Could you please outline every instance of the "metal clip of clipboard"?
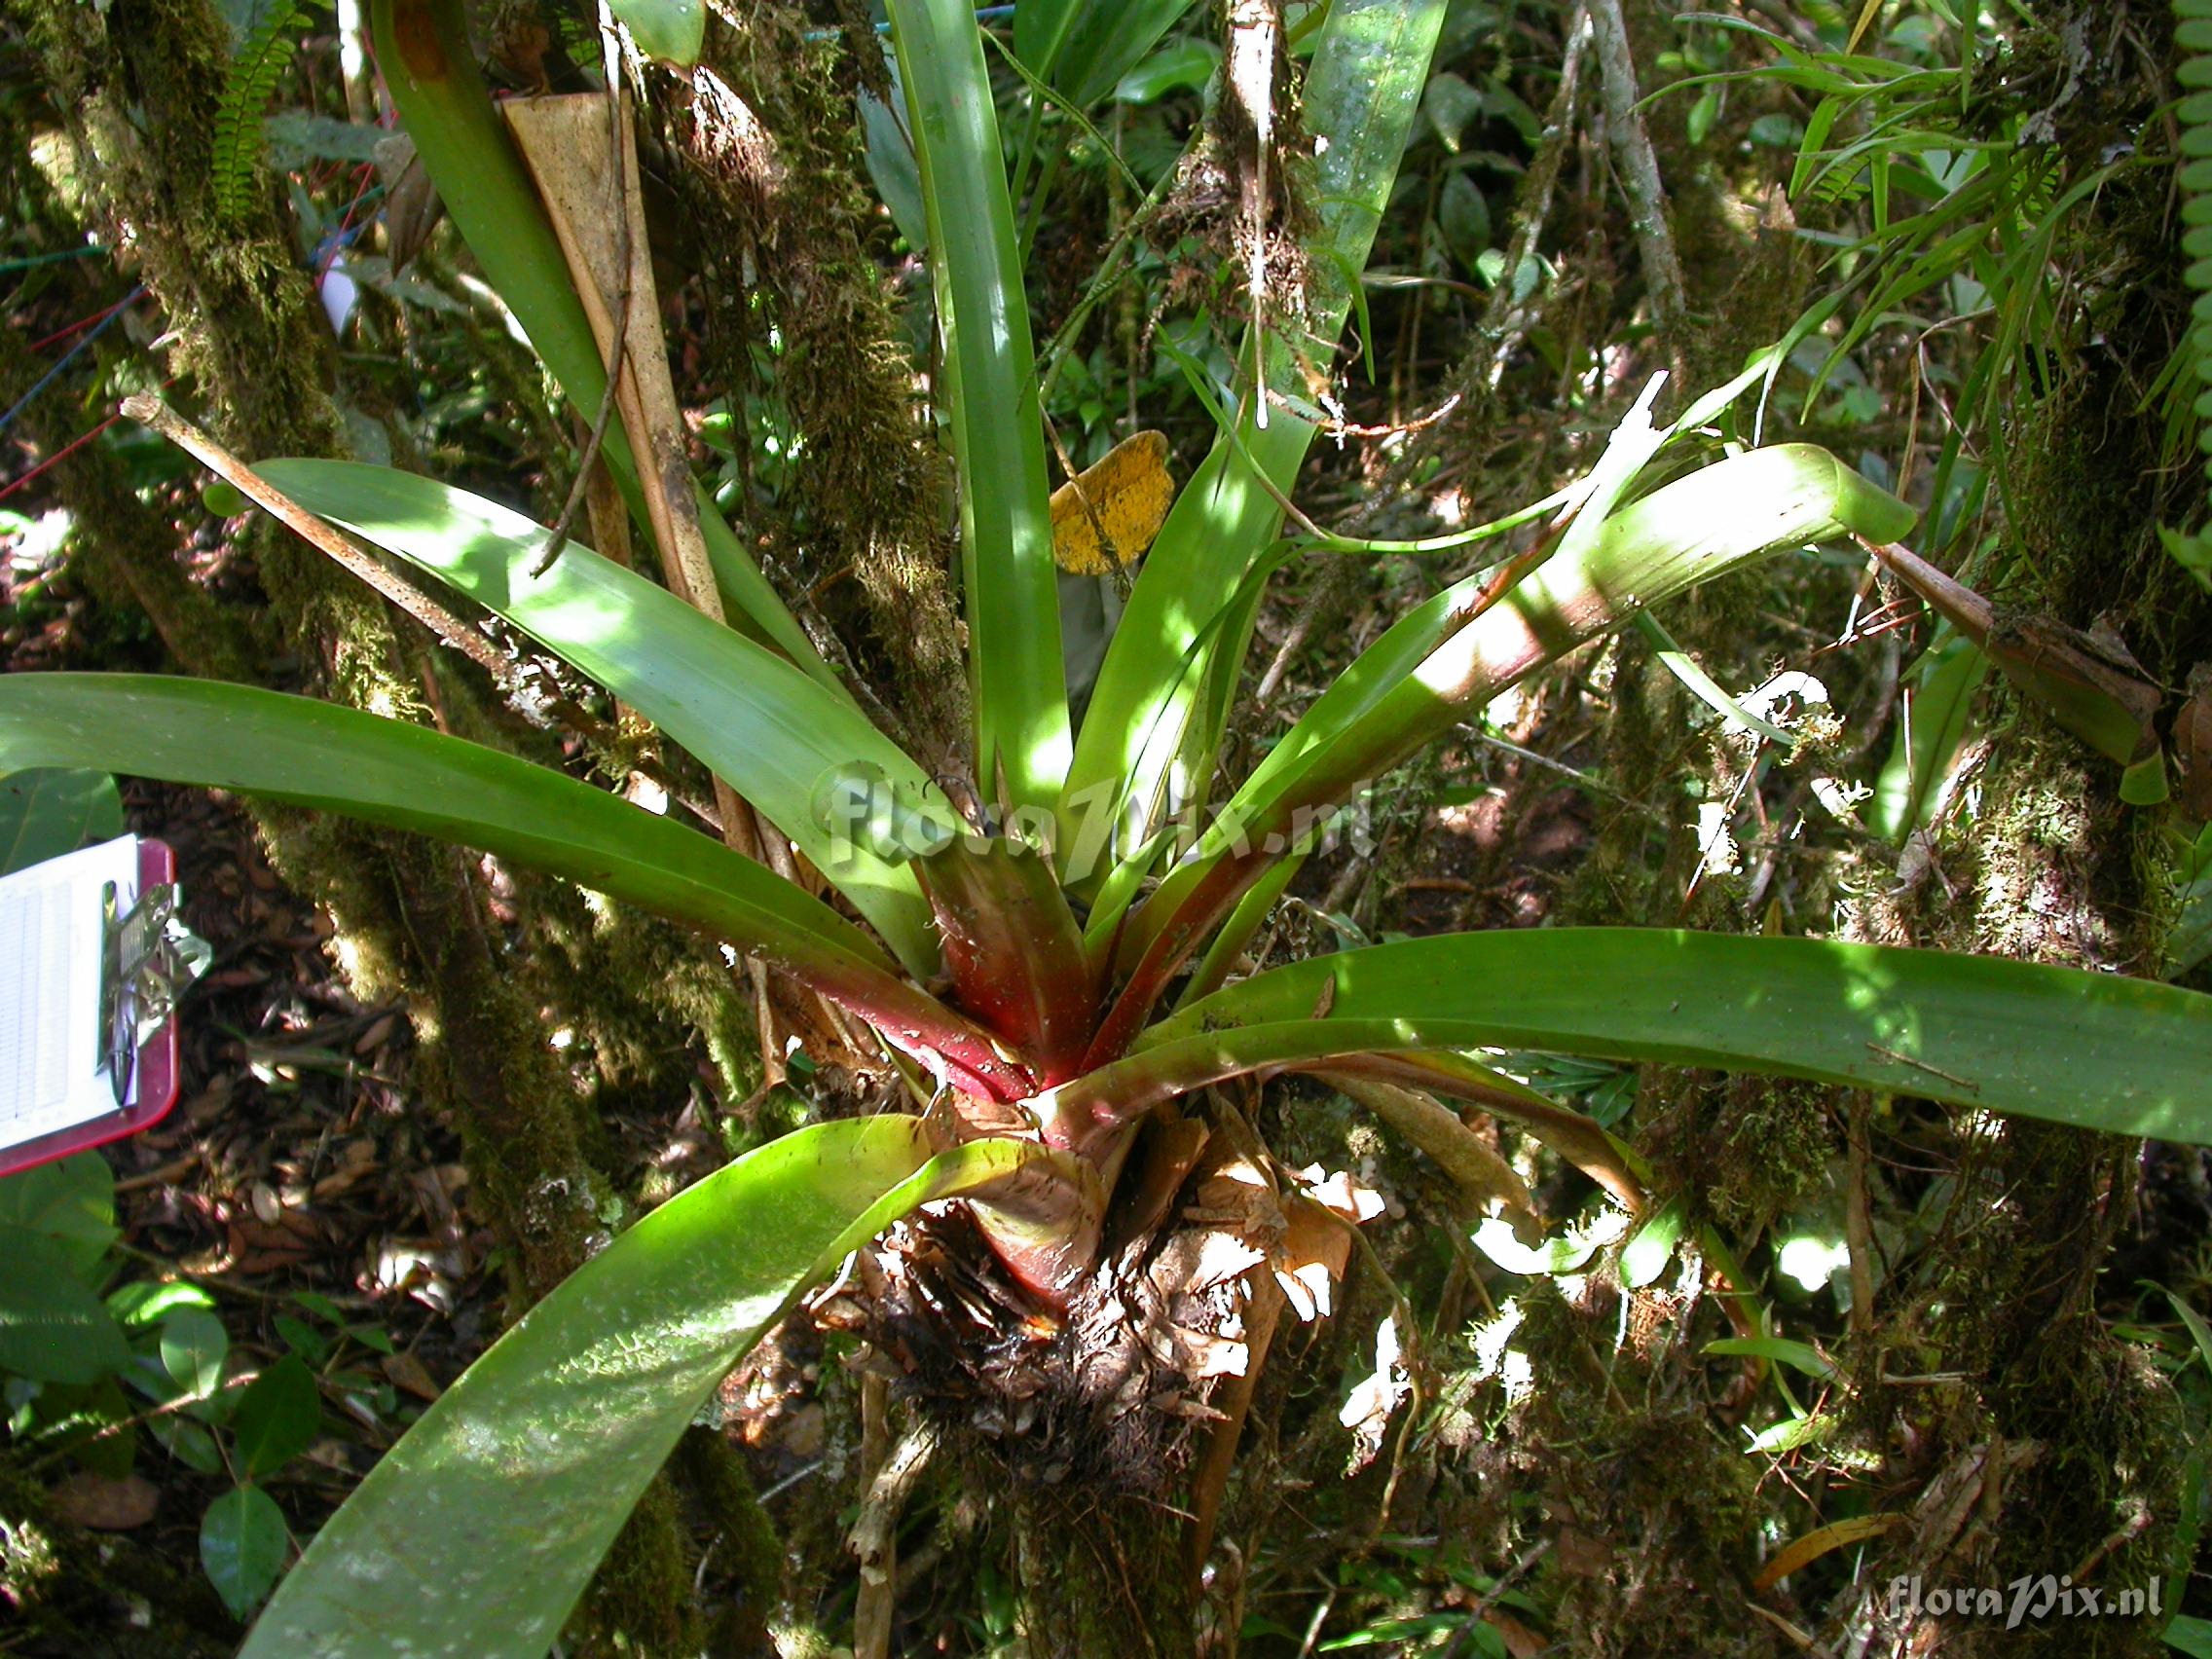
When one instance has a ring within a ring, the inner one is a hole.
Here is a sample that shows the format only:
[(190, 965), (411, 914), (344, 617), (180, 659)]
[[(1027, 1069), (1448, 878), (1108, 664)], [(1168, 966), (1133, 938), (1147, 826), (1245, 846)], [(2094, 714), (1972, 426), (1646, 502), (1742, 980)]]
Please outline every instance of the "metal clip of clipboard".
[(179, 912), (180, 894), (175, 882), (165, 882), (143, 888), (130, 909), (119, 915), (114, 884), (106, 888), (101, 994), (102, 1056), (119, 1108), (129, 1103), (132, 1070), (139, 1048), (168, 1021), (180, 997), (212, 964), (212, 947), (189, 930)]

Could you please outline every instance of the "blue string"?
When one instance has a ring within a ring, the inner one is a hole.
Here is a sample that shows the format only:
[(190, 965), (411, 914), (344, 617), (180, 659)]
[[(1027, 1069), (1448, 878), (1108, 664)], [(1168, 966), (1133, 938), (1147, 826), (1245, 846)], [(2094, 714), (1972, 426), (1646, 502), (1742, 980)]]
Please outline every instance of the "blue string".
[(74, 358), (90, 347), (104, 332), (124, 315), (134, 302), (146, 294), (147, 289), (142, 285), (135, 288), (51, 367), (17, 403), (0, 416), (0, 432), (4, 432), (29, 404), (52, 383)]
[[(338, 251), (348, 247), (375, 223), (372, 217), (342, 230), (334, 229), (326, 233), (316, 245), (307, 262), (317, 283), (328, 274), (328, 260)], [(379, 186), (362, 194), (352, 204), (356, 207), (382, 194), (384, 187)]]

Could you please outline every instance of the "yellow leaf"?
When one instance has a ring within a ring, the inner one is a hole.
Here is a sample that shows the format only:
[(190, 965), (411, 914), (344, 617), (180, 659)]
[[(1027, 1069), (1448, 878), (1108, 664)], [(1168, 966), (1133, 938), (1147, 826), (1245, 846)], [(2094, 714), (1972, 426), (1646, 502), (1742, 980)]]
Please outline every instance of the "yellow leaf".
[(1753, 1591), (1763, 1592), (1823, 1555), (1844, 1545), (1869, 1538), (1909, 1522), (1909, 1517), (1901, 1513), (1884, 1512), (1843, 1519), (1796, 1538), (1768, 1561), (1752, 1578)]
[(1846, 47), (1846, 54), (1856, 54), (1862, 42), (1881, 11), (1882, 0), (1867, 0), (1853, 29)]
[(1164, 434), (1149, 429), (1129, 437), (1097, 462), (1055, 491), (1050, 499), (1055, 560), (1062, 569), (1076, 574), (1096, 575), (1131, 564), (1146, 550), (1166, 515), (1176, 488), (1166, 466), (1168, 448)]

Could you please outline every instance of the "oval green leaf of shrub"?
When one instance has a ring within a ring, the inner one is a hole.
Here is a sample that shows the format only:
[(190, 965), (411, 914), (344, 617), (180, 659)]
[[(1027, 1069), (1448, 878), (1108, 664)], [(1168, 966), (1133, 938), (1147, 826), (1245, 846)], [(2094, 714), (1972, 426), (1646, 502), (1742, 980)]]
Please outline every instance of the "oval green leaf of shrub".
[(236, 1409), (232, 1426), (246, 1476), (258, 1478), (273, 1471), (308, 1449), (321, 1428), (320, 1401), (314, 1375), (298, 1355), (287, 1355), (265, 1370), (246, 1387)]
[(248, 506), (246, 498), (234, 485), (222, 480), (214, 480), (203, 487), (201, 494), (202, 504), (211, 516), (221, 519), (230, 519), (242, 514)]
[(203, 1309), (184, 1306), (164, 1319), (159, 1347), (163, 1367), (181, 1394), (196, 1400), (212, 1396), (220, 1385), (228, 1348), (228, 1333), (216, 1315)]
[(18, 1226), (0, 1224), (0, 1370), (42, 1382), (85, 1384), (121, 1371), (131, 1357), (119, 1328), (97, 1296), (78, 1277), (66, 1247), (51, 1236)]
[(283, 1517), (276, 1503), (256, 1486), (234, 1489), (211, 1503), (203, 1516), (200, 1540), (202, 1565), (211, 1584), (235, 1616), (243, 1621), (264, 1599), (281, 1567), (289, 1538)]
[(453, 1386), (393, 1448), (318, 1535), (251, 1633), (240, 1659), (410, 1655), (418, 1659), (535, 1659), (547, 1651), (630, 1510), (706, 1396), (798, 1295), (854, 1248), (922, 1202), (954, 1195), (1020, 1166), (1036, 1149), (1005, 1141), (975, 1142), (933, 1160), (919, 1119), (888, 1115), (808, 1126), (758, 1149), (656, 1209), (537, 1305)]
[(96, 1153), (84, 1153), (28, 1169), (0, 1180), (0, 1223), (18, 1226), (49, 1236), (63, 1246), (79, 1276), (92, 1280), (110, 1244), (121, 1235), (113, 1222), (113, 1175), (104, 1159)]

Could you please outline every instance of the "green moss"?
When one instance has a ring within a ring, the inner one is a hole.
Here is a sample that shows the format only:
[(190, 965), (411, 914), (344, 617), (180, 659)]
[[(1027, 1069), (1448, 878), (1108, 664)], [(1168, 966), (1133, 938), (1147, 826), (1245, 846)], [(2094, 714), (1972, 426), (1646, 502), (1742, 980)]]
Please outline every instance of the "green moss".
[(697, 224), (694, 246), (711, 296), (709, 340), (732, 409), (768, 397), (780, 404), (802, 446), (783, 497), (771, 502), (752, 487), (751, 452), (741, 452), (748, 516), (803, 573), (833, 620), (850, 606), (848, 571), (863, 603), (868, 640), (887, 670), (886, 712), (911, 750), (933, 765), (947, 765), (965, 745), (967, 673), (951, 599), (944, 468), (913, 390), (916, 371), (878, 258), (882, 219), (865, 189), (860, 129), (837, 46), (813, 35), (803, 13), (780, 6), (747, 7), (741, 28), (711, 19), (705, 62), (742, 103), (742, 111), (697, 96), (670, 114), (681, 165), (677, 183)]
[[(2125, 1207), (2131, 1161), (2126, 1143), (2057, 1126), (2018, 1123), (1963, 1172), (1956, 1206), (1979, 1217), (1975, 1228), (1955, 1232), (1924, 1273), (1924, 1289), (1880, 1340), (1896, 1351), (1888, 1369), (1899, 1374), (1957, 1373), (1962, 1383), (1936, 1396), (1912, 1388), (1875, 1385), (1868, 1420), (1888, 1412), (1912, 1425), (1913, 1465), (1929, 1480), (1986, 1456), (1990, 1448), (2011, 1448), (2005, 1474), (1991, 1483), (1972, 1524), (1957, 1537), (1899, 1539), (1866, 1572), (1872, 1582), (1910, 1571), (1991, 1584), (2072, 1571), (2084, 1582), (2120, 1590), (2180, 1571), (2190, 1427), (2172, 1386), (2137, 1346), (2121, 1341), (2096, 1312), (2095, 1288), (2116, 1213)], [(1958, 1650), (1968, 1653), (2131, 1654), (2157, 1652), (2158, 1631), (2148, 1621), (2053, 1621), (2043, 1630), (2017, 1634), (1961, 1624)]]
[(55, 1520), (48, 1509), (45, 1472), (34, 1480), (0, 1454), (0, 1607), (8, 1610), (7, 1641), (18, 1652), (83, 1654), (88, 1659), (221, 1659), (236, 1649), (238, 1628), (194, 1562), (179, 1568), (160, 1550), (129, 1533), (87, 1531)]
[(1183, 1528), (1164, 1524), (1156, 1505), (1076, 1490), (1061, 1493), (1032, 1488), (1018, 1490), (1009, 1507), (1018, 1624), (1030, 1659), (1090, 1659), (1105, 1653), (1132, 1659), (1181, 1659), (1194, 1651), (1195, 1593), (1183, 1556)]
[(0, 1525), (0, 1591), (15, 1607), (34, 1605), (45, 1599), (47, 1587), (60, 1569), (56, 1553), (46, 1530), (26, 1515), (10, 1517)]
[(1677, 1652), (1706, 1655), (1765, 1655), (1786, 1652), (1773, 1627), (1742, 1617), (1767, 1509), (1758, 1491), (1759, 1466), (1725, 1437), (1701, 1401), (1673, 1394), (1635, 1353), (1612, 1348), (1617, 1311), (1602, 1291), (1588, 1308), (1572, 1307), (1545, 1280), (1522, 1294), (1524, 1317), (1513, 1343), (1534, 1366), (1534, 1387), (1503, 1427), (1514, 1461), (1530, 1469), (1542, 1493), (1544, 1534), (1557, 1543), (1544, 1567), (1557, 1602), (1553, 1635), (1566, 1650), (1594, 1656)]
[(717, 1068), (725, 1103), (751, 1098), (762, 1078), (751, 1002), (736, 974), (714, 944), (648, 914), (593, 900), (566, 885), (540, 884), (529, 893), (531, 933), (542, 945), (536, 964), (547, 996), (576, 1035), (575, 1052), (589, 1053), (604, 1087), (680, 1101), (691, 1087), (693, 1042), (703, 1042)]
[(1836, 1140), (1831, 1104), (1836, 1091), (1820, 1085), (1742, 1075), (1715, 1079), (1708, 1074), (1660, 1074), (1651, 1081), (1638, 1119), (1649, 1125), (1639, 1142), (1659, 1172), (1655, 1190), (1689, 1192), (1730, 1236), (1754, 1235), (1775, 1220), (1802, 1207), (1826, 1190)]
[(696, 1513), (693, 1530), (714, 1538), (712, 1567), (719, 1576), (733, 1580), (735, 1593), (718, 1619), (710, 1651), (743, 1655), (768, 1650), (768, 1620), (780, 1599), (784, 1575), (783, 1547), (760, 1502), (740, 1453), (716, 1431), (694, 1427), (681, 1441), (674, 1466), (682, 1489)]
[(570, 1631), (579, 1659), (603, 1659), (608, 1655), (635, 1655), (639, 1659), (676, 1659), (703, 1652), (704, 1621), (692, 1599), (690, 1552), (670, 1485), (663, 1479), (649, 1486), (598, 1570), (589, 1597)]

